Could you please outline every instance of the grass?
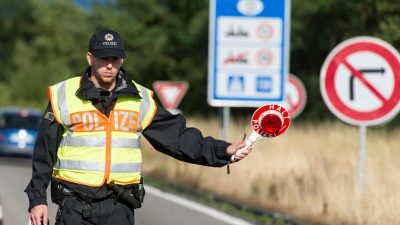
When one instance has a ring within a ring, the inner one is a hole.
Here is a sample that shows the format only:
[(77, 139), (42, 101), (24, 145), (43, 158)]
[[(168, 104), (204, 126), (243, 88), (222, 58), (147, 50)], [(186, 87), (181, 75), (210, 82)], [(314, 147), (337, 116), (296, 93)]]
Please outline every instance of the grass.
[[(231, 175), (226, 175), (226, 168), (213, 168), (198, 166), (177, 161), (153, 150), (144, 150), (144, 172), (160, 176), (189, 185), (196, 189), (213, 193), (260, 208), (282, 212), (301, 219), (318, 224), (347, 225), (377, 225), (400, 224), (400, 219), (397, 215), (400, 203), (400, 153), (397, 140), (400, 130), (386, 131), (382, 129), (369, 128), (367, 134), (366, 186), (362, 192), (358, 180), (358, 165), (359, 135), (358, 128), (346, 125), (340, 122), (330, 122), (315, 124), (297, 124), (295, 120), (286, 133), (279, 137), (261, 140), (254, 145), (252, 153), (242, 161), (231, 165)], [(219, 123), (218, 119), (206, 119), (192, 118), (187, 120), (189, 126), (197, 127), (202, 130), (204, 135), (218, 137)], [(251, 131), (249, 121), (236, 121), (231, 123), (227, 140), (232, 142), (241, 140), (244, 131), (249, 135)], [(145, 144), (145, 149), (151, 149), (149, 145)]]

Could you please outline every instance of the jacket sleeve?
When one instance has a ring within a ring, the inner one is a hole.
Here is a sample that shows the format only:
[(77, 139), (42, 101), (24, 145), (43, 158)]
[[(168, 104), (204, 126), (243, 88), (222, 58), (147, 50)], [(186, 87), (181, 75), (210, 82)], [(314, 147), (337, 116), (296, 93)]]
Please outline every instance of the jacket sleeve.
[(197, 164), (209, 166), (220, 167), (225, 165), (229, 162), (231, 155), (227, 154), (226, 148), (231, 144), (221, 140), (214, 139), (213, 137), (204, 137), (199, 129), (196, 128), (186, 127), (186, 121), (183, 115), (181, 114), (174, 115), (169, 112), (160, 106), (158, 106), (157, 111), (150, 125), (143, 131), (143, 135), (155, 149), (170, 156), (182, 161)]
[(52, 109), (49, 103), (47, 108), (45, 112), (40, 125), (33, 152), (32, 163), (32, 177), (25, 190), (28, 196), (29, 202), (29, 212), (34, 206), (38, 205), (43, 204), (47, 205), (47, 197), (46, 190), (51, 179), (53, 166), (56, 162), (57, 152), (58, 146), (61, 140), (63, 132), (63, 127), (56, 122)]

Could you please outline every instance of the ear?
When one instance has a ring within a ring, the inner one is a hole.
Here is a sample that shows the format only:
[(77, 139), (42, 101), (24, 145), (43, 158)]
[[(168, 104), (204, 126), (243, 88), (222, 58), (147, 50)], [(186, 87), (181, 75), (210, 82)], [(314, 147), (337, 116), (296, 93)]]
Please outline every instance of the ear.
[(86, 56), (88, 64), (91, 66), (92, 64), (92, 54), (89, 52), (87, 52)]

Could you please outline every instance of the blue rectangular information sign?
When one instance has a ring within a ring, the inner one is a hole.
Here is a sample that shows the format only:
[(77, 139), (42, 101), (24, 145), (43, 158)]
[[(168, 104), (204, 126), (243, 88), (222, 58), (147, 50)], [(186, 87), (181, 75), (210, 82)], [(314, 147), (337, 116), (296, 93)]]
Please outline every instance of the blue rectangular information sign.
[(210, 24), (208, 88), (208, 101), (211, 106), (219, 106), (256, 107), (269, 103), (283, 103), (285, 99), (285, 88), (288, 75), (290, 0), (210, 0)]

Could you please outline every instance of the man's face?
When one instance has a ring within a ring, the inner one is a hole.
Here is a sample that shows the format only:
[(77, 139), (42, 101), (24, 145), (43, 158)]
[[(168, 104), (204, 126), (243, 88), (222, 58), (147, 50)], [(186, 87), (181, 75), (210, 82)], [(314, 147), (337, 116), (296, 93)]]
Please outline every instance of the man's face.
[(98, 84), (102, 87), (106, 89), (107, 89), (115, 83), (118, 73), (123, 62), (124, 61), (120, 58), (116, 57), (109, 57), (101, 58), (101, 59), (94, 57), (89, 51), (87, 54), (87, 59), (89, 64), (92, 68), (91, 72)]

